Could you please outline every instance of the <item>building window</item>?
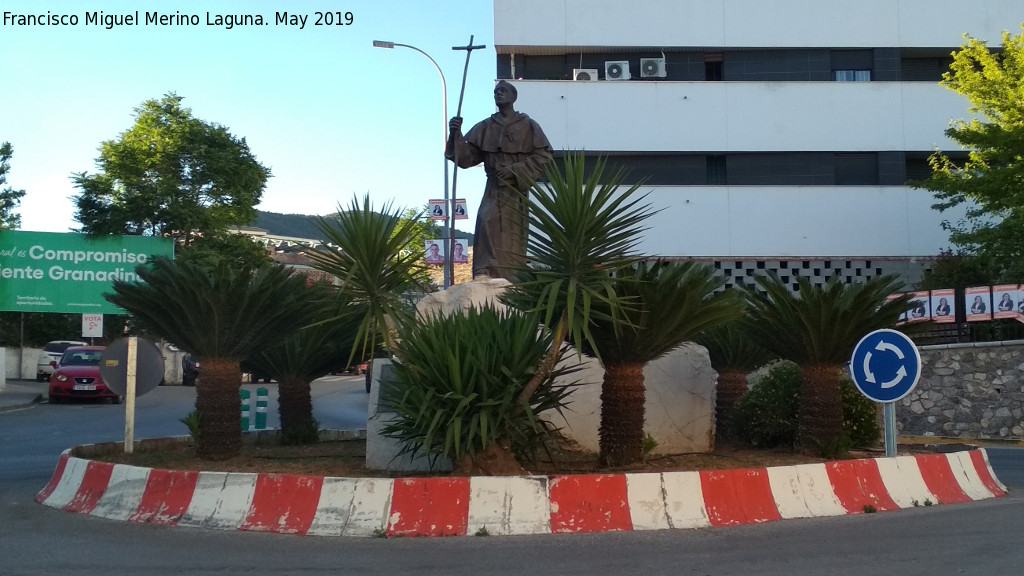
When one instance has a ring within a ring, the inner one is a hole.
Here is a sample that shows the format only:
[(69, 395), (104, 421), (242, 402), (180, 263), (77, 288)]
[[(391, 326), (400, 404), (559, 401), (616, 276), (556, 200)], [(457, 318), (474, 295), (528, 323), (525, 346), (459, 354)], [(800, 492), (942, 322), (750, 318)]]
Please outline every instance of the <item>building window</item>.
[(723, 62), (724, 58), (722, 53), (707, 53), (704, 55), (705, 69), (705, 81), (723, 81)]
[(833, 70), (833, 79), (837, 82), (869, 82), (871, 79), (871, 70)]
[(723, 185), (727, 184), (726, 155), (710, 155), (706, 157), (706, 163), (707, 185)]
[(878, 159), (876, 153), (836, 153), (834, 157), (835, 185), (879, 185)]

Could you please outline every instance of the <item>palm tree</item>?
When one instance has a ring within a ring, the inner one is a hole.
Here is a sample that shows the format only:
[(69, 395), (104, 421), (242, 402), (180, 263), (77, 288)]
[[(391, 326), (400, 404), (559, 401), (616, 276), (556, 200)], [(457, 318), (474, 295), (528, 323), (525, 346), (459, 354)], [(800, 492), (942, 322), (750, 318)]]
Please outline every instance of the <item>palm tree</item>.
[(135, 270), (141, 282), (113, 281), (113, 294), (104, 295), (110, 302), (126, 310), (150, 330), (188, 352), (203, 357), (203, 376), (198, 380), (196, 407), (199, 417), (197, 457), (212, 460), (223, 460), (238, 455), (241, 447), (240, 408), (241, 360), (263, 347), (270, 345), (311, 320), (316, 308), (305, 288), (305, 278), (280, 265), (265, 265), (254, 270), (235, 267), (223, 260), (205, 266), (190, 262), (180, 262), (159, 258), (152, 262), (152, 267), (140, 266)]
[(615, 274), (614, 293), (628, 302), (619, 321), (612, 321), (610, 311), (600, 310), (590, 328), (593, 338), (592, 344), (584, 343), (584, 350), (593, 356), (598, 350), (605, 371), (602, 385), (599, 439), (601, 461), (610, 467), (639, 462), (643, 456), (645, 387), (643, 370), (645, 365), (669, 352), (704, 331), (738, 318), (743, 312), (742, 300), (734, 291), (716, 292), (725, 281), (715, 277), (713, 269), (703, 264), (657, 262), (652, 265), (638, 263)]
[(360, 358), (365, 357), (383, 346), (390, 351), (395, 350), (392, 326), (412, 319), (412, 306), (402, 297), (410, 292), (428, 291), (429, 273), (423, 262), (423, 246), (416, 243), (419, 215), (414, 218), (403, 217), (403, 209), (396, 209), (388, 202), (378, 213), (371, 204), (366, 194), (360, 203), (354, 196), (347, 210), (341, 209), (331, 217), (314, 216), (313, 222), (329, 242), (324, 250), (308, 253), (315, 268), (333, 275), (340, 280), (340, 289), (351, 303), (360, 307), (363, 313), (355, 333), (355, 342), (349, 358), (350, 363), (361, 346)]
[(736, 406), (748, 391), (747, 377), (749, 373), (764, 365), (772, 358), (771, 354), (753, 341), (747, 331), (744, 323), (738, 321), (725, 324), (705, 331), (695, 341), (708, 350), (712, 367), (718, 372), (718, 380), (716, 392), (716, 437), (725, 438), (732, 434), (732, 419)]
[(312, 411), (311, 382), (349, 364), (346, 360), (355, 344), (355, 332), (361, 311), (354, 305), (349, 304), (344, 295), (325, 282), (317, 282), (307, 289), (319, 293), (313, 299), (328, 302), (320, 316), (326, 319), (294, 332), (277, 345), (261, 349), (246, 360), (258, 372), (274, 378), (278, 383), (280, 423), (282, 444), (307, 444), (319, 441), (319, 428)]
[(798, 290), (796, 294), (789, 292), (787, 285), (774, 276), (765, 276), (757, 278), (757, 284), (763, 293), (747, 290), (749, 308), (746, 326), (757, 343), (779, 357), (793, 361), (800, 366), (802, 374), (799, 441), (806, 452), (828, 452), (834, 450), (841, 435), (843, 418), (840, 391), (841, 369), (848, 361), (857, 342), (872, 330), (894, 327), (910, 301), (909, 294), (887, 301), (888, 296), (900, 290), (902, 283), (892, 276), (879, 277), (856, 284), (842, 284), (835, 276), (822, 288), (815, 287), (805, 278), (798, 278)]
[(634, 198), (642, 183), (624, 187), (625, 173), (621, 170), (605, 177), (605, 160), (599, 159), (590, 174), (586, 175), (584, 155), (574, 152), (563, 159), (564, 172), (553, 164), (548, 167), (546, 181), (534, 184), (529, 199), (529, 228), (527, 246), (527, 265), (514, 271), (518, 280), (505, 294), (505, 302), (523, 310), (541, 312), (544, 324), (555, 333), (551, 350), (540, 369), (519, 395), (518, 403), (524, 404), (554, 369), (557, 355), (567, 338), (576, 343), (593, 342), (591, 328), (599, 302), (610, 320), (620, 318), (623, 299), (615, 294), (613, 275), (638, 261), (640, 255), (634, 252), (643, 232), (642, 222), (653, 214), (648, 204), (640, 204), (645, 197)]

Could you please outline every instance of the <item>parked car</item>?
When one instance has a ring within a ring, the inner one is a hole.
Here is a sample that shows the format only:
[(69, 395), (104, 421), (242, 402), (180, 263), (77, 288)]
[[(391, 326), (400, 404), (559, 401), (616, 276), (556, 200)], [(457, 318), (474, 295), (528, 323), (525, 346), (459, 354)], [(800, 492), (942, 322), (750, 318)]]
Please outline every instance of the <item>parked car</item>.
[(199, 360), (190, 354), (185, 354), (182, 358), (182, 385), (187, 386), (195, 386), (199, 371)]
[(36, 381), (41, 382), (45, 381), (54, 373), (54, 368), (53, 364), (59, 361), (67, 348), (71, 346), (86, 346), (88, 343), (81, 341), (60, 340), (48, 342), (40, 353), (37, 360), (37, 372)]
[(100, 373), (100, 363), (105, 346), (72, 346), (65, 350), (50, 378), (49, 391), (49, 402), (54, 403), (74, 399), (108, 399), (115, 404), (121, 403), (122, 397), (107, 387)]

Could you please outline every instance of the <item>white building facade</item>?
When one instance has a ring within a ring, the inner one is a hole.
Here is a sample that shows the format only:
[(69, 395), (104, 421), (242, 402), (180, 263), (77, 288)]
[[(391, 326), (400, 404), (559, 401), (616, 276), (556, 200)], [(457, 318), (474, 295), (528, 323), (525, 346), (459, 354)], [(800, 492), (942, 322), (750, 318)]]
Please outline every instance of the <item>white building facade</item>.
[(941, 222), (961, 215), (934, 211), (932, 193), (908, 187), (905, 182), (928, 177), (927, 157), (937, 148), (955, 157), (964, 153), (943, 134), (952, 119), (969, 117), (967, 100), (937, 84), (967, 34), (999, 46), (1004, 29), (1017, 34), (1024, 19), (1024, 3), (1019, 0), (693, 0), (494, 0), (497, 78), (514, 80), (520, 95), (517, 107), (540, 123), (555, 149), (607, 156), (610, 164), (626, 167), (634, 179), (646, 178), (650, 201), (659, 210), (639, 247), (647, 254), (712, 261), (733, 285), (763, 270), (775, 270), (787, 281), (803, 275), (818, 283), (835, 274), (847, 282), (894, 272), (914, 283), (935, 255), (950, 246)]

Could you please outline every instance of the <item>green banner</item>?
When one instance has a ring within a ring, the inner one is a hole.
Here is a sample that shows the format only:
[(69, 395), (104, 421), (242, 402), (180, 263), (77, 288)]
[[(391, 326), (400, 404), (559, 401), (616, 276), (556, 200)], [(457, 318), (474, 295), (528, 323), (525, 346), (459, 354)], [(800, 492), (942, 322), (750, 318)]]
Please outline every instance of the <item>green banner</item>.
[(90, 238), (82, 234), (14, 231), (0, 231), (0, 311), (124, 314), (123, 310), (106, 301), (102, 295), (111, 291), (112, 281), (116, 279), (128, 281), (136, 280), (135, 268), (157, 256), (173, 257), (173, 243), (172, 239), (135, 236), (115, 236)]

